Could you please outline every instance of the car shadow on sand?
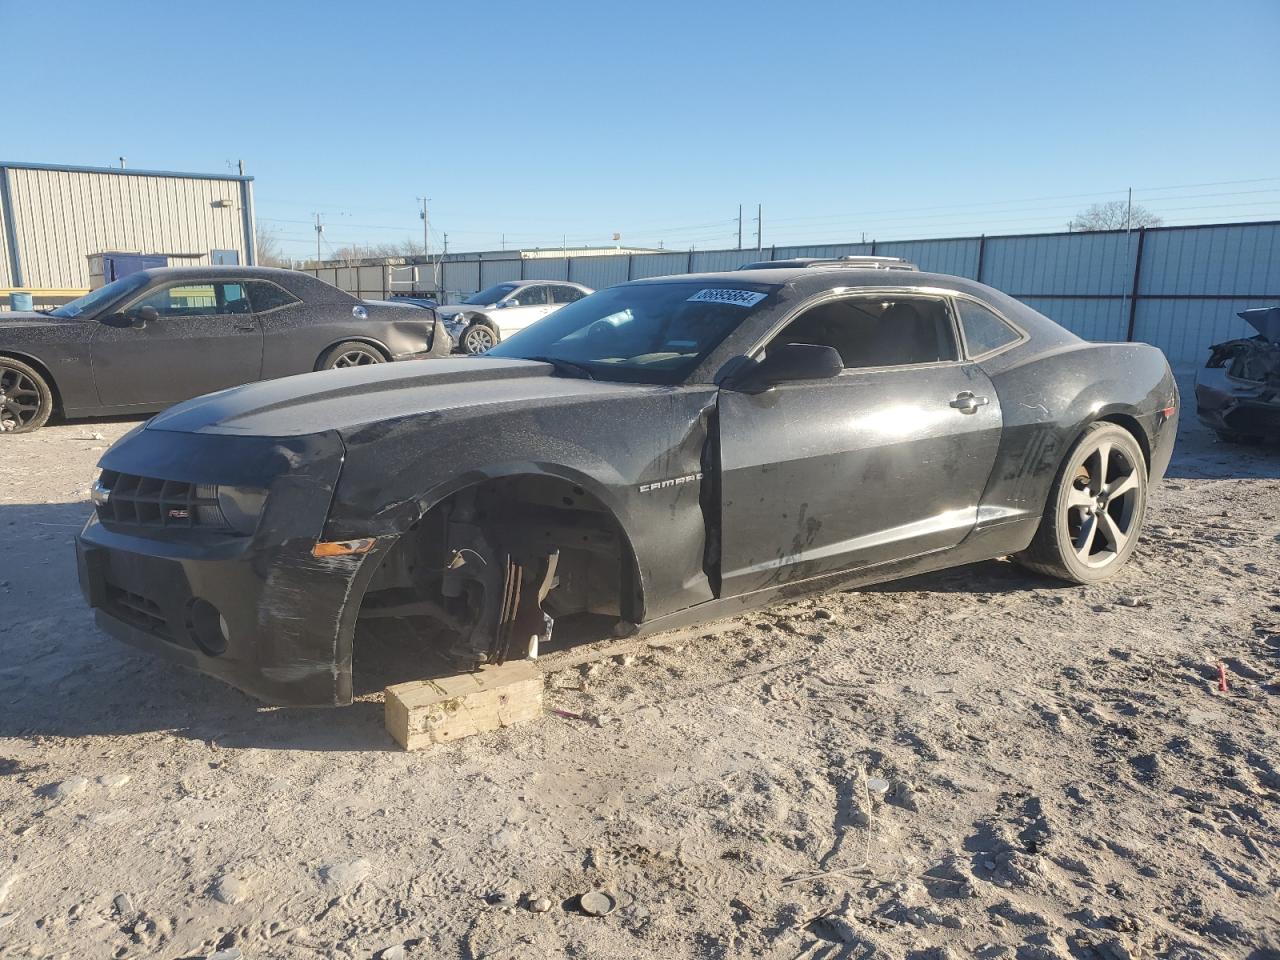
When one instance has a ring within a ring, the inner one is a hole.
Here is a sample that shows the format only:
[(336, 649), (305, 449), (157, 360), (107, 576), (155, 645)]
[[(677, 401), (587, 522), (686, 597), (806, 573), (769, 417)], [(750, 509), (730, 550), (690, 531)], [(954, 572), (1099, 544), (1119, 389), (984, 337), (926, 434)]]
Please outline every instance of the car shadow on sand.
[(356, 654), (356, 703), (342, 708), (284, 708), (265, 705), (224, 684), (123, 645), (99, 630), (78, 588), (73, 540), (92, 508), (87, 502), (47, 504), (0, 504), (0, 540), (8, 556), (23, 560), (0, 571), (0, 738), (121, 736), (162, 732), (229, 748), (337, 751), (396, 750), (397, 746), (383, 728), (382, 683), (389, 677), (406, 678), (405, 649), (372, 642)]

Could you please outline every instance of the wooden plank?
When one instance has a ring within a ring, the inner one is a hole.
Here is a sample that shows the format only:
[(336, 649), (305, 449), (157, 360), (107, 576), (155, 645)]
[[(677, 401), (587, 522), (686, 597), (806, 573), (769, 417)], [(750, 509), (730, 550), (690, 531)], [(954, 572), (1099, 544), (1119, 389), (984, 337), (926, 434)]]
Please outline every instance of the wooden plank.
[(434, 744), (451, 742), (460, 738), (536, 719), (542, 711), (543, 676), (536, 663), (525, 659), (483, 668), (477, 672), (410, 682), (388, 686), (385, 691), (385, 725), (391, 736), (407, 750), (415, 750)]

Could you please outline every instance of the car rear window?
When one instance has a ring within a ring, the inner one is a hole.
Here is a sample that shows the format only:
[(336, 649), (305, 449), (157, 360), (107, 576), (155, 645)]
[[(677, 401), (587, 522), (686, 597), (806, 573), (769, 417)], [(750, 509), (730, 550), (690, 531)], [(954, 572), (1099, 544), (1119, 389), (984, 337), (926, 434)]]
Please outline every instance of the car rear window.
[(963, 298), (956, 301), (958, 314), (963, 331), (969, 355), (979, 356), (1000, 348), (1019, 339), (1021, 335), (992, 311), (975, 302)]

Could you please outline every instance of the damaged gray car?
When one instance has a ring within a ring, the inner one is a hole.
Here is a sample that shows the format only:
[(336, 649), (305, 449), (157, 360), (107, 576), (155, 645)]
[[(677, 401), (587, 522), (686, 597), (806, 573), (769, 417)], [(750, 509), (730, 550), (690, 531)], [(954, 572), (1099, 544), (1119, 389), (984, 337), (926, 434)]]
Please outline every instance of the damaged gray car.
[(1196, 384), (1197, 413), (1201, 421), (1212, 429), (1226, 442), (1252, 442), (1280, 436), (1280, 306), (1242, 310), (1238, 315), (1259, 333), (1254, 337), (1234, 339), (1213, 345), (1205, 368), (1198, 372)]

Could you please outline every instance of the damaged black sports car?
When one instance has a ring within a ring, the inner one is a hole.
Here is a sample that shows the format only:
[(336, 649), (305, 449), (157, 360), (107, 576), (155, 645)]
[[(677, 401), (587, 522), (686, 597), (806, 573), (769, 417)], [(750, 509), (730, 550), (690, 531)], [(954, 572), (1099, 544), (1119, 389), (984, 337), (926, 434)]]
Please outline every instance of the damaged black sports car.
[(1198, 372), (1196, 383), (1197, 412), (1201, 421), (1216, 431), (1221, 439), (1228, 442), (1245, 442), (1280, 436), (1280, 306), (1245, 310), (1237, 314), (1259, 332), (1255, 337), (1235, 339), (1213, 345), (1205, 368)]
[(56, 411), (66, 418), (154, 412), (179, 401), (235, 385), (314, 370), (449, 355), (454, 344), (434, 313), (414, 306), (361, 300), (312, 276), (291, 270), (238, 266), (155, 268), (130, 274), (48, 312), (0, 313), (0, 434), (38, 430)]
[(97, 510), (77, 540), (80, 580), (100, 626), (115, 637), (202, 670), (269, 701), (296, 704), (349, 703), (357, 622), (391, 618), (463, 668), (530, 655), (551, 628), (585, 622), (615, 633), (653, 631), (733, 613), (778, 598), (1008, 555), (1045, 574), (1087, 584), (1115, 574), (1136, 547), (1150, 486), (1167, 469), (1176, 431), (1178, 396), (1165, 356), (1151, 345), (1086, 343), (1032, 309), (984, 285), (950, 276), (820, 265), (638, 280), (595, 293), (511, 337), (484, 356), (303, 375), (232, 389), (178, 405), (121, 439), (103, 456), (93, 494)]

